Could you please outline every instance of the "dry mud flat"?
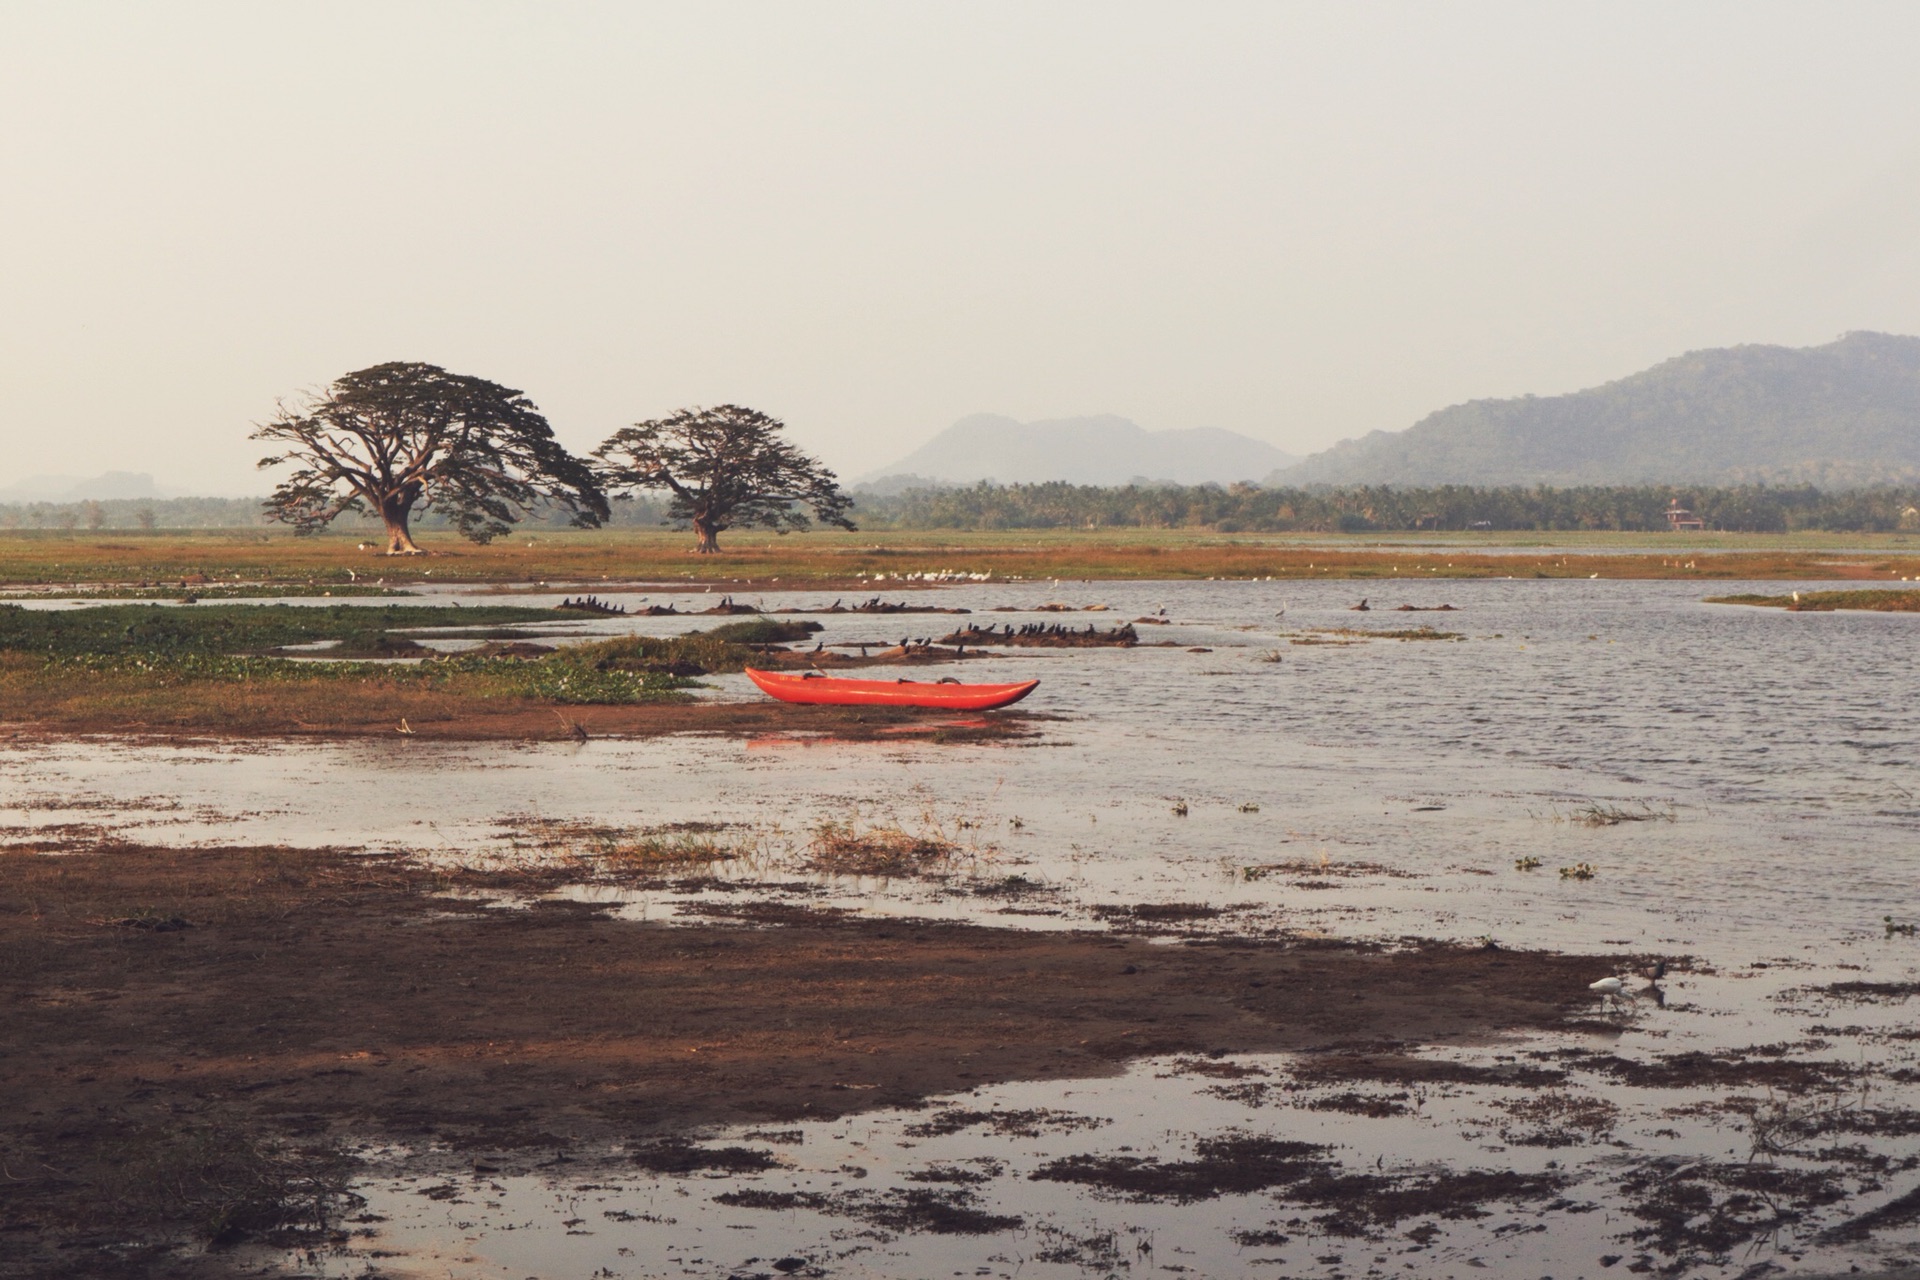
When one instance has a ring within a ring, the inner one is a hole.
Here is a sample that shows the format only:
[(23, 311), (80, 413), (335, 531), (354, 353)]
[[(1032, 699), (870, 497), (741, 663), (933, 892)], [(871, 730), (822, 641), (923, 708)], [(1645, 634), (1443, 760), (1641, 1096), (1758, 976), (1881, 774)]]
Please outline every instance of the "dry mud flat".
[[(439, 1144), (451, 1164), (524, 1170), (616, 1142), (670, 1157), (679, 1138), (708, 1125), (814, 1120), (998, 1082), (1100, 1076), (1144, 1055), (1277, 1050), (1432, 1043), (1563, 1024), (1593, 963), (1580, 957), (1437, 946), (1395, 949), (1302, 940), (1192, 940), (1180, 945), (1095, 933), (1037, 933), (744, 906), (736, 918), (668, 925), (614, 919), (577, 902), (506, 911), (442, 895), (448, 875), (370, 856), (279, 849), (125, 850), (60, 857), (7, 853), (0, 923), (6, 1026), (0, 1044), (0, 1094), (17, 1101), (0, 1116), (0, 1274), (12, 1276), (220, 1275), (223, 1255), (177, 1254), (173, 1240), (270, 1236), (313, 1217), (347, 1176), (342, 1143)], [(1226, 1175), (1201, 1171), (1063, 1165), (1053, 1176), (1134, 1186)], [(1248, 1167), (1275, 1180), (1318, 1167), (1301, 1153), (1265, 1151)], [(960, 1213), (965, 1197), (930, 1194), (912, 1216)], [(466, 887), (506, 891), (540, 886), (466, 873)]]

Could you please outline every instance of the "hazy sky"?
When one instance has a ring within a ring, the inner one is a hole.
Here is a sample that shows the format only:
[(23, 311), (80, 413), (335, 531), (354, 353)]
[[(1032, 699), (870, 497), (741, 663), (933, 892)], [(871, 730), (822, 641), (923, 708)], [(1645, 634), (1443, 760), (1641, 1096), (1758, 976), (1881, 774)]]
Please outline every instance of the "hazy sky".
[(138, 469), (200, 491), (261, 492), (247, 431), (282, 396), (385, 359), (421, 359), (525, 388), (580, 450), (624, 424), (692, 403), (743, 402), (786, 418), (799, 440), (849, 475), (892, 461), (962, 414), (1124, 414), (1150, 427), (1222, 425), (1301, 453), (1471, 397), (1563, 391), (1617, 377), (1685, 349), (1745, 342), (1821, 343), (1855, 327), (1920, 333), (1920, 7), (1912, 4), (1652, 4), (828, 3), (79, 3), (0, 3), (0, 485), (34, 473)]

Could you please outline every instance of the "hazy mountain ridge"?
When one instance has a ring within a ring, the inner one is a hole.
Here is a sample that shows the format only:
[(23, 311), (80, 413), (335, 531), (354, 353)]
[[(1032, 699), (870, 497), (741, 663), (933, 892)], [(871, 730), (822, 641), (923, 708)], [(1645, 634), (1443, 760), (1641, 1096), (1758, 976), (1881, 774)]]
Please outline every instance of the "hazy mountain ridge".
[(1005, 484), (1057, 482), (1098, 485), (1253, 481), (1299, 459), (1261, 441), (1217, 427), (1150, 431), (1117, 414), (1023, 422), (998, 414), (976, 414), (959, 420), (905, 458), (860, 478), (863, 484), (891, 492), (901, 487), (898, 478), (912, 477), (922, 483), (967, 484), (989, 479)]
[(1856, 331), (1822, 347), (1796, 348), (1755, 344), (1690, 352), (1620, 380), (1562, 396), (1477, 400), (1437, 411), (1402, 432), (1377, 431), (1339, 445), (1265, 477), (1268, 485), (1332, 484), (1609, 485), (1652, 483), (1813, 483), (1836, 488), (1920, 478), (1920, 338)]

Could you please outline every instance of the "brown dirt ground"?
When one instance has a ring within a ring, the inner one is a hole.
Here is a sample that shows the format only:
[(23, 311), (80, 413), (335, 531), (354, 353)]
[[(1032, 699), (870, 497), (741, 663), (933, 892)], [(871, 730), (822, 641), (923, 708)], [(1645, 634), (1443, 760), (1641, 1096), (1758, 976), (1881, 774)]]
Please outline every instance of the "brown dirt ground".
[[(401, 862), (324, 851), (128, 849), (54, 857), (0, 852), (0, 1098), (0, 1274), (108, 1275), (102, 1242), (128, 1232), (103, 1189), (131, 1131), (216, 1125), (270, 1136), (443, 1141), (464, 1158), (528, 1164), (576, 1144), (667, 1136), (726, 1122), (786, 1122), (896, 1105), (993, 1081), (1107, 1074), (1137, 1055), (1442, 1041), (1559, 1024), (1584, 1003), (1594, 962), (1574, 956), (1431, 946), (1395, 951), (1309, 940), (1211, 941), (1168, 946), (1097, 933), (1040, 933), (794, 911), (764, 913), (758, 926), (698, 920), (682, 927), (614, 920), (582, 905), (490, 912), (434, 894), (446, 878)], [(124, 922), (179, 919), (191, 927), (139, 928)]]

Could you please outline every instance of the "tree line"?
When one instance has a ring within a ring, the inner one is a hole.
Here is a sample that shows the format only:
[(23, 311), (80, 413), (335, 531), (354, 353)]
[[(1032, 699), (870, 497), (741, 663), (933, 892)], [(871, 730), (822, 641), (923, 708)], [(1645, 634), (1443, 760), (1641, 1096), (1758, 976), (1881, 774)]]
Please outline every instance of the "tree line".
[(124, 500), (0, 505), (0, 528), (169, 528), (280, 522), (308, 534), (342, 521), (383, 529), (388, 554), (419, 554), (411, 533), (415, 520), (448, 527), (483, 543), (524, 522), (592, 528), (608, 524), (668, 523), (694, 531), (698, 552), (715, 553), (722, 532), (739, 526), (801, 531), (816, 521), (852, 531), (856, 507), (868, 527), (905, 529), (1194, 528), (1226, 532), (1343, 532), (1431, 530), (1660, 530), (1679, 506), (1712, 530), (1763, 532), (1920, 530), (1920, 488), (1902, 487), (1825, 491), (1810, 486), (1348, 487), (996, 485), (992, 483), (849, 496), (828, 469), (786, 440), (780, 420), (740, 405), (684, 409), (616, 431), (585, 459), (569, 453), (524, 392), (419, 362), (392, 362), (352, 372), (280, 411), (252, 434), (281, 450), (260, 460), (262, 469), (292, 467), (260, 507), (218, 499)]
[[(1121, 528), (1203, 529), (1218, 532), (1343, 532), (1488, 529), (1508, 531), (1650, 531), (1667, 529), (1666, 510), (1677, 499), (1713, 530), (1762, 533), (1920, 531), (1920, 486), (1828, 491), (1806, 486), (1519, 488), (1452, 486), (1429, 488), (1379, 487), (1268, 489), (1240, 486), (1097, 487), (1053, 484), (918, 489), (884, 496), (854, 491), (847, 513), (867, 529), (958, 530)], [(227, 528), (265, 525), (271, 519), (257, 498), (177, 498), (0, 504), (0, 529), (66, 530)], [(678, 524), (666, 496), (643, 493), (611, 500), (604, 527), (653, 528)], [(535, 505), (522, 518), (526, 527), (567, 527), (568, 513)], [(348, 515), (339, 522), (348, 530), (380, 531), (383, 523), (372, 515)], [(413, 521), (417, 528), (451, 529), (452, 517), (427, 509)]]
[(1184, 528), (1231, 532), (1471, 531), (1653, 531), (1669, 529), (1668, 510), (1674, 503), (1691, 511), (1709, 530), (1776, 533), (1803, 531), (1874, 532), (1920, 529), (1920, 486), (1825, 491), (1809, 486), (1702, 487), (1659, 485), (1569, 487), (1380, 486), (1271, 488), (1249, 485), (1095, 487), (1056, 483), (1002, 485), (983, 483), (966, 487), (914, 489), (891, 495), (857, 494), (856, 513), (868, 528), (981, 530), (1010, 529)]

